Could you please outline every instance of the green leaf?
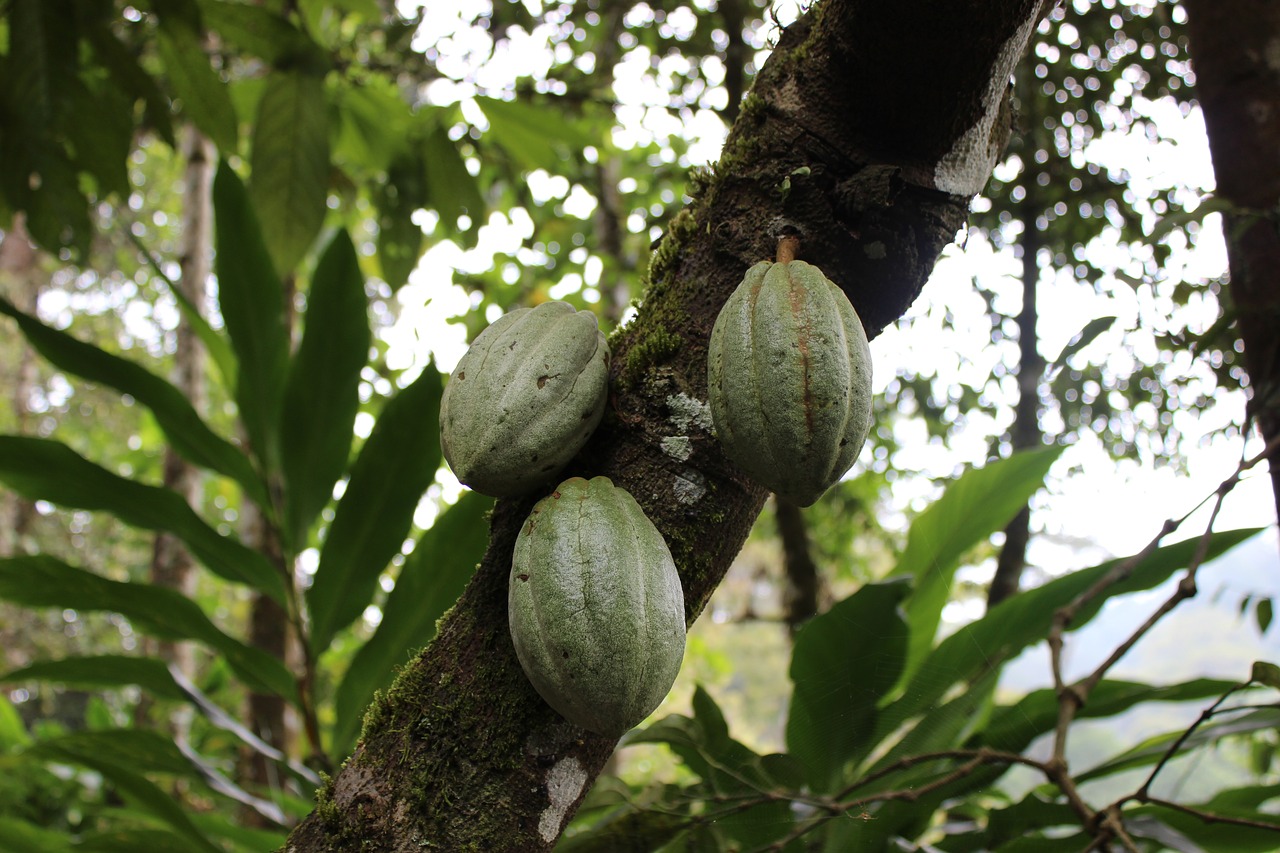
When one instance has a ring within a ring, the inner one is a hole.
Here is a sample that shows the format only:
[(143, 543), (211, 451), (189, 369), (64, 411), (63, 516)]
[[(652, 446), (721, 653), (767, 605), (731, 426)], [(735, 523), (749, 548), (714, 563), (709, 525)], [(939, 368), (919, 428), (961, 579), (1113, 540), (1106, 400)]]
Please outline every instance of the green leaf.
[(163, 661), (148, 657), (117, 655), (92, 655), (41, 661), (0, 675), (0, 681), (9, 683), (33, 680), (61, 683), (81, 687), (117, 687), (136, 684), (157, 698), (182, 701), (186, 698), (182, 691), (178, 688)]
[(840, 768), (854, 756), (873, 728), (878, 701), (898, 681), (908, 645), (908, 629), (899, 606), (911, 591), (905, 578), (878, 584), (869, 584), (804, 625), (796, 636), (789, 674), (794, 685), (786, 729), (788, 751), (806, 765), (813, 789), (827, 792), (840, 777)]
[[(1227, 736), (1246, 734), (1280, 728), (1280, 709), (1264, 708), (1240, 716), (1215, 718), (1197, 728), (1180, 746), (1179, 751), (1184, 754), (1198, 747), (1213, 744)], [(1085, 772), (1076, 774), (1077, 781), (1081, 783), (1131, 769), (1153, 765), (1166, 754), (1170, 746), (1185, 734), (1185, 729), (1179, 729), (1154, 736)]]
[(554, 175), (563, 169), (566, 154), (596, 142), (581, 131), (559, 111), (520, 101), (480, 97), (475, 100), (489, 121), (489, 130), (486, 136), (505, 151), (512, 160), (525, 170), (544, 169)]
[(444, 225), (452, 233), (459, 234), (458, 219), (465, 214), (470, 217), (471, 223), (468, 232), (475, 233), (483, 222), (486, 207), (476, 179), (469, 171), (456, 143), (449, 138), (446, 126), (435, 126), (427, 132), (422, 144), (421, 156), (424, 164), (429, 203), (439, 214)]
[(129, 395), (150, 409), (174, 450), (191, 462), (235, 479), (258, 504), (267, 503), (267, 491), (247, 458), (233, 445), (212, 431), (181, 392), (169, 382), (151, 373), (133, 361), (114, 355), (43, 324), (37, 319), (20, 311), (7, 300), (0, 298), (0, 312), (14, 319), (28, 341), (43, 357), (62, 370)]
[(235, 154), (238, 146), (238, 120), (226, 84), (211, 65), (201, 36), (186, 19), (166, 14), (161, 19), (157, 34), (157, 47), (166, 72), (166, 77), (176, 97), (180, 99), (183, 113), (227, 155)]
[(373, 598), (379, 576), (403, 544), (422, 494), (433, 480), (441, 460), (437, 425), (442, 384), (440, 374), (429, 365), (417, 379), (388, 402), (352, 468), (349, 482), (322, 547), (314, 582), (306, 593), (312, 619), (312, 649), (318, 655), (328, 647), (336, 633), (357, 618)]
[(1272, 829), (1236, 825), (1202, 819), (1196, 815), (1158, 805), (1145, 805), (1125, 812), (1126, 826), (1131, 818), (1150, 817), (1180, 833), (1204, 850), (1214, 853), (1272, 853), (1280, 848), (1280, 816), (1254, 810), (1191, 806), (1212, 815), (1248, 820), (1253, 822), (1272, 825)]
[(67, 446), (53, 440), (0, 435), (0, 480), (30, 500), (45, 500), (65, 507), (108, 512), (128, 524), (148, 530), (169, 532), (181, 539), (195, 557), (219, 576), (232, 581), (248, 584), (283, 602), (286, 590), (281, 576), (261, 554), (248, 548), (237, 540), (220, 534), (202, 520), (182, 497), (169, 489), (146, 485), (114, 474), (80, 456)]
[(265, 7), (222, 0), (199, 0), (201, 18), (208, 29), (215, 31), (225, 40), (243, 52), (260, 58), (277, 67), (302, 65), (313, 67), (326, 61), (322, 50), (314, 41), (285, 18)]
[(154, 79), (142, 69), (132, 51), (123, 45), (111, 29), (109, 18), (89, 22), (85, 35), (98, 61), (118, 87), (136, 100), (142, 100), (146, 106), (146, 122), (171, 147), (176, 148), (176, 139), (173, 132), (168, 99), (162, 94)]
[[(982, 619), (965, 626), (943, 640), (924, 660), (897, 700), (884, 709), (878, 720), (871, 743), (877, 743), (911, 718), (935, 705), (958, 682), (975, 680), (979, 675), (1047, 637), (1054, 612), (1082, 594), (1123, 560), (1114, 560), (1092, 568), (1081, 570), (1018, 594), (990, 609)], [(1107, 600), (1122, 594), (1155, 587), (1191, 561), (1199, 544), (1197, 539), (1159, 548), (1137, 566), (1127, 579), (1115, 584), (1082, 608), (1073, 624), (1077, 628), (1089, 622)], [(1256, 528), (1215, 533), (1211, 539), (1206, 559), (1212, 559), (1259, 532)]]
[(1051, 375), (1064, 367), (1068, 358), (1086, 347), (1102, 334), (1111, 328), (1118, 318), (1114, 316), (1105, 316), (1090, 320), (1079, 333), (1072, 337), (1052, 364), (1048, 367), (1047, 372)]
[(238, 361), (236, 401), (254, 453), (267, 471), (276, 471), (279, 447), (276, 433), (287, 364), (289, 340), (285, 316), (284, 290), (263, 239), (253, 207), (238, 176), (224, 161), (219, 168), (212, 188), (215, 217), (216, 266), (220, 309)]
[(291, 363), (285, 387), (281, 429), (281, 462), (286, 484), (285, 513), (287, 535), (298, 551), (305, 543), (308, 529), (332, 496), (333, 486), (347, 466), (359, 402), (360, 372), (368, 360), (371, 341), (364, 284), (354, 246), (345, 230), (338, 231), (320, 258), (308, 294), (303, 338)]
[(249, 190), (276, 272), (282, 277), (291, 273), (302, 259), (320, 231), (326, 216), (330, 161), (327, 105), (322, 74), (300, 69), (270, 73), (258, 105), (253, 137)]
[[(1114, 716), (1144, 702), (1181, 702), (1219, 696), (1234, 686), (1234, 682), (1210, 679), (1198, 679), (1178, 684), (1163, 686), (1116, 680), (1103, 680), (1090, 692), (1089, 701), (1076, 713), (1079, 718), (1104, 718)], [(1029, 693), (1014, 704), (997, 708), (985, 729), (976, 736), (976, 744), (1004, 751), (1021, 752), (1037, 737), (1054, 729), (1058, 720), (1059, 702), (1055, 689), (1047, 688)]]
[(949, 485), (945, 493), (912, 523), (906, 548), (892, 576), (910, 575), (915, 577), (914, 590), (906, 606), (910, 635), (907, 663), (903, 675), (904, 680), (914, 672), (932, 647), (942, 611), (948, 600), (954, 575), (965, 552), (1005, 526), (1040, 488), (1049, 469), (1061, 453), (1062, 448), (1046, 448), (1022, 452), (968, 471)]
[(5, 853), (65, 853), (73, 848), (71, 837), (63, 833), (50, 830), (15, 817), (0, 815), (0, 836), (4, 841)]
[(469, 490), (418, 539), (383, 606), (382, 620), (373, 636), (359, 648), (339, 687), (335, 698), (336, 722), (332, 739), (334, 756), (346, 756), (357, 737), (366, 706), (376, 691), (390, 685), (396, 668), (407, 660), (412, 651), (427, 644), (434, 637), (437, 621), (458, 598), (484, 554), (488, 541), (487, 515), (494, 503), (491, 499)]
[(383, 279), (394, 292), (407, 283), (410, 274), (418, 264), (425, 241), (421, 227), (410, 218), (415, 211), (428, 205), (423, 163), (419, 152), (411, 152), (397, 158), (389, 167), (387, 181), (378, 189), (377, 202), (379, 212), (377, 250)]
[(0, 755), (7, 754), (16, 748), (27, 745), (30, 741), (30, 736), (20, 715), (6, 695), (0, 692)]
[(150, 730), (122, 728), (95, 731), (79, 731), (42, 740), (30, 750), (38, 755), (53, 751), (63, 755), (87, 756), (101, 761), (127, 767), (139, 773), (159, 773), (196, 780), (201, 777), (191, 763), (170, 739)]
[(191, 850), (207, 851), (213, 853), (222, 853), (195, 825), (180, 804), (160, 787), (126, 764), (117, 764), (98, 755), (59, 747), (52, 744), (41, 744), (36, 748), (40, 754), (53, 760), (80, 765), (97, 771), (124, 797), (161, 820), (183, 836), (191, 846)]
[(1265, 634), (1271, 625), (1273, 618), (1273, 600), (1269, 597), (1259, 598), (1255, 607), (1255, 619), (1260, 634)]
[(148, 853), (190, 853), (190, 843), (184, 835), (162, 829), (116, 828), (110, 830), (84, 835), (74, 847), (75, 853), (137, 853), (142, 850)]
[(1254, 661), (1252, 668), (1250, 681), (1265, 685), (1280, 690), (1280, 667), (1273, 663), (1262, 661)]
[(295, 700), (297, 689), (292, 675), (279, 661), (262, 651), (243, 644), (219, 630), (195, 603), (176, 591), (146, 584), (113, 581), (74, 567), (47, 555), (36, 555), (0, 559), (0, 597), (23, 606), (67, 608), (83, 611), (103, 611), (116, 612), (129, 619), (136, 629), (162, 639), (190, 639), (197, 640), (220, 652), (234, 671), (252, 686)]

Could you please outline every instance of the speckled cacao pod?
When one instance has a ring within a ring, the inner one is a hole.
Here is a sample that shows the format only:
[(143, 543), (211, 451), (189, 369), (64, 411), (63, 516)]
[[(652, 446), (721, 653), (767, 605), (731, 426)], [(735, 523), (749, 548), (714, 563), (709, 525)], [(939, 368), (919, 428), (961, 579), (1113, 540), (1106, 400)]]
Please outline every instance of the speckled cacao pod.
[(509, 627), (518, 658), (531, 683), (550, 706), (573, 723), (601, 734), (617, 737), (643, 720), (668, 694), (682, 663), (685, 640), (684, 599), (679, 577), (665, 541), (631, 495), (604, 477), (567, 479), (534, 507), (518, 536), (513, 556), (509, 593)]
[(562, 302), (546, 302), (532, 308), (517, 309), (501, 317), (480, 334), (458, 364), (444, 390), (440, 411), (441, 450), (458, 480), (477, 491), (497, 498), (522, 494), (550, 480), (582, 448), (602, 418), (607, 395), (609, 349), (593, 315)]
[(871, 415), (871, 361), (867, 338), (860, 320), (843, 292), (814, 266), (799, 260), (785, 263), (762, 262), (751, 267), (718, 316), (711, 337), (708, 356), (708, 400), (717, 434), (727, 455), (756, 481), (801, 507), (812, 504), (853, 465), (867, 436)]

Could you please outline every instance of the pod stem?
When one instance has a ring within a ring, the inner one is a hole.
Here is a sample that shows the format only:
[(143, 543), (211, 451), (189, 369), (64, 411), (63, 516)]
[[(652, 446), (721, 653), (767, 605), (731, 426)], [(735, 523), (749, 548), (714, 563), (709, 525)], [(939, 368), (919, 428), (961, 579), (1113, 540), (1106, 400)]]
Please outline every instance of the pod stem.
[(777, 245), (775, 262), (778, 263), (789, 263), (794, 260), (800, 243), (799, 238), (793, 235), (789, 235), (780, 238)]

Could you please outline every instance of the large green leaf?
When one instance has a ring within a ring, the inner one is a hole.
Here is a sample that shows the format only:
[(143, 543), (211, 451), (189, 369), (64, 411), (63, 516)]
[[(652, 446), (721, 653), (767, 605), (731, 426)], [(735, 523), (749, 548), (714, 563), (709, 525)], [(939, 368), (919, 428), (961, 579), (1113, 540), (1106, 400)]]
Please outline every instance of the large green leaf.
[[(1113, 560), (1092, 568), (1077, 571), (1001, 602), (983, 617), (950, 635), (924, 660), (899, 697), (881, 713), (872, 742), (876, 743), (910, 719), (935, 705), (956, 683), (973, 680), (1047, 636), (1055, 610), (1074, 600), (1123, 560)], [(1190, 562), (1199, 547), (1199, 541), (1185, 541), (1157, 549), (1137, 566), (1127, 579), (1113, 585), (1081, 609), (1072, 627), (1084, 626), (1111, 597), (1156, 586)], [(1216, 533), (1211, 537), (1207, 558), (1214, 558), (1258, 532), (1255, 528)]]
[(226, 84), (211, 64), (201, 36), (186, 18), (164, 14), (157, 32), (157, 47), (166, 72), (166, 77), (176, 98), (180, 100), (183, 113), (227, 155), (235, 154), (238, 146), (238, 119)]
[(38, 754), (54, 751), (63, 754), (90, 756), (98, 760), (126, 767), (140, 773), (160, 773), (194, 780), (200, 780), (200, 775), (187, 758), (170, 739), (150, 730), (125, 728), (90, 731), (77, 731), (41, 740), (31, 751)]
[(905, 578), (868, 585), (803, 626), (796, 638), (789, 674), (794, 685), (786, 729), (788, 751), (806, 764), (813, 789), (826, 792), (839, 777), (839, 771), (871, 733), (879, 701), (899, 678), (907, 650), (908, 629), (899, 606), (911, 590)]
[(292, 676), (279, 661), (262, 651), (243, 644), (219, 630), (195, 603), (174, 590), (143, 584), (113, 581), (74, 567), (47, 555), (36, 555), (0, 559), (0, 598), (25, 606), (67, 608), (82, 611), (110, 611), (123, 615), (139, 630), (162, 639), (195, 639), (221, 653), (235, 672), (256, 688), (273, 692), (292, 700), (296, 699), (296, 685)]
[[(1060, 704), (1055, 690), (1048, 688), (1029, 693), (1016, 703), (997, 709), (987, 727), (976, 736), (974, 746), (980, 745), (1003, 751), (1021, 752), (1037, 737), (1054, 729), (1058, 718)], [(1221, 695), (1233, 686), (1233, 682), (1209, 679), (1197, 679), (1185, 683), (1163, 686), (1116, 680), (1103, 680), (1091, 692), (1087, 702), (1077, 713), (1078, 718), (1099, 718), (1117, 715), (1140, 703), (1196, 700)]]
[(289, 22), (287, 18), (263, 6), (223, 0), (198, 0), (202, 19), (207, 28), (217, 32), (222, 38), (242, 51), (277, 66), (302, 64), (313, 65), (324, 61), (323, 51), (310, 37)]
[(117, 687), (136, 684), (157, 698), (182, 701), (186, 696), (174, 682), (165, 662), (155, 658), (123, 655), (91, 655), (41, 661), (0, 675), (0, 682), (17, 682), (29, 680), (38, 680), (78, 686), (103, 687)]
[(1042, 485), (1049, 468), (1060, 454), (1062, 448), (1046, 448), (1020, 453), (968, 471), (949, 485), (945, 493), (912, 522), (906, 547), (893, 575), (910, 575), (915, 578), (914, 591), (906, 606), (911, 633), (907, 663), (902, 678), (909, 678), (932, 647), (942, 611), (948, 600), (955, 572), (964, 553), (1006, 525)]
[(377, 191), (377, 204), (379, 212), (377, 244), (378, 257), (383, 279), (394, 292), (407, 283), (410, 274), (418, 264), (425, 241), (422, 228), (410, 218), (416, 210), (429, 206), (422, 152), (410, 151), (399, 155), (388, 168), (387, 181)]
[(236, 400), (254, 454), (268, 472), (277, 469), (278, 451), (277, 428), (287, 364), (289, 340), (285, 316), (286, 308), (282, 283), (277, 276), (254, 211), (241, 180), (225, 162), (219, 168), (213, 185), (216, 257), (220, 309), (238, 361)]
[(503, 149), (516, 164), (527, 170), (544, 169), (555, 174), (563, 168), (564, 154), (595, 143), (590, 136), (581, 132), (573, 122), (567, 120), (562, 112), (522, 101), (482, 97), (475, 99), (489, 121), (489, 130), (486, 136)]
[(390, 684), (396, 668), (407, 660), (412, 651), (428, 643), (434, 635), (437, 621), (457, 599), (484, 553), (488, 540), (487, 515), (494, 501), (474, 492), (466, 492), (455, 505), (444, 512), (418, 540), (401, 570), (394, 587), (383, 606), (381, 620), (374, 635), (359, 648), (341, 683), (335, 697), (336, 721), (333, 736), (333, 754), (345, 756), (357, 736), (364, 711), (375, 691)]
[(3, 839), (5, 853), (65, 853), (72, 848), (72, 838), (66, 834), (47, 829), (16, 817), (0, 815), (0, 839)]
[(298, 351), (292, 360), (286, 384), (281, 427), (281, 461), (286, 484), (285, 505), (286, 530), (296, 549), (301, 550), (309, 527), (332, 496), (333, 487), (347, 465), (359, 403), (360, 372), (368, 360), (371, 341), (364, 284), (354, 246), (345, 230), (339, 230), (319, 260), (308, 295), (304, 332)]
[(150, 409), (173, 448), (189, 461), (232, 478), (259, 504), (267, 503), (266, 490), (248, 458), (233, 445), (213, 432), (176, 387), (132, 361), (112, 354), (48, 326), (0, 298), (0, 312), (13, 318), (31, 345), (56, 367), (85, 379), (105, 385), (130, 396)]
[(286, 590), (280, 575), (261, 554), (248, 548), (234, 538), (221, 535), (201, 519), (183, 498), (169, 489), (144, 484), (114, 474), (80, 456), (67, 446), (53, 440), (13, 436), (0, 436), (0, 480), (30, 500), (45, 500), (65, 507), (108, 512), (127, 523), (148, 530), (169, 532), (181, 539), (194, 556), (224, 579), (249, 584), (283, 603)]
[(292, 67), (269, 74), (259, 102), (254, 127), (249, 190), (276, 272), (283, 277), (292, 273), (314, 241), (325, 219), (329, 174), (328, 107), (325, 96), (322, 71)]
[(313, 583), (306, 593), (312, 619), (312, 649), (318, 654), (326, 649), (336, 633), (359, 616), (372, 600), (378, 577), (403, 544), (422, 494), (433, 480), (442, 459), (437, 426), (442, 382), (439, 374), (430, 364), (420, 376), (388, 402), (352, 468), (350, 478), (322, 548)]
[[(1214, 744), (1226, 737), (1263, 731), (1280, 730), (1280, 708), (1261, 708), (1242, 715), (1228, 715), (1219, 717), (1201, 725), (1180, 744), (1179, 751), (1184, 754), (1198, 747)], [(1080, 783), (1136, 768), (1152, 766), (1167, 754), (1170, 747), (1186, 734), (1185, 728), (1179, 728), (1147, 739), (1120, 754), (1074, 776)]]
[(0, 755), (6, 754), (18, 747), (24, 746), (30, 742), (30, 736), (21, 717), (12, 703), (5, 694), (0, 693)]
[(438, 212), (445, 227), (455, 234), (461, 234), (457, 222), (462, 215), (467, 214), (471, 221), (468, 233), (475, 234), (483, 223), (485, 204), (476, 179), (469, 171), (456, 143), (448, 137), (446, 124), (438, 124), (429, 129), (424, 136), (420, 152), (424, 165), (429, 204)]
[(1209, 806), (1192, 806), (1210, 814), (1270, 825), (1271, 829), (1230, 824), (1220, 821), (1207, 821), (1195, 815), (1159, 805), (1145, 805), (1125, 812), (1126, 825), (1134, 818), (1148, 817), (1172, 828), (1204, 850), (1214, 853), (1273, 853), (1280, 848), (1280, 816), (1248, 809), (1234, 809)]
[(170, 795), (131, 766), (132, 762), (116, 763), (111, 759), (87, 750), (66, 748), (50, 743), (35, 746), (40, 755), (56, 761), (80, 765), (96, 771), (112, 784), (116, 791), (137, 806), (152, 814), (184, 837), (195, 851), (221, 852), (192, 821), (183, 807)]
[(138, 853), (143, 850), (147, 853), (191, 853), (190, 841), (183, 835), (169, 830), (123, 827), (106, 831), (86, 834), (74, 845), (74, 853)]

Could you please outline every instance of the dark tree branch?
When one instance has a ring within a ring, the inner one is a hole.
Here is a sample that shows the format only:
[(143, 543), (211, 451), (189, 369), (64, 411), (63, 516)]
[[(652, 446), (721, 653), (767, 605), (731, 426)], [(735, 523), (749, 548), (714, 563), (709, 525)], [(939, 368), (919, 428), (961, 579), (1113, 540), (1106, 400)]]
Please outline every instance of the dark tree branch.
[[(705, 405), (707, 343), (717, 312), (751, 263), (772, 256), (780, 235), (798, 236), (801, 258), (819, 266), (848, 293), (872, 337), (914, 302), (941, 249), (965, 222), (969, 198), (983, 185), (1007, 136), (1006, 82), (1042, 10), (1041, 0), (956, 4), (939, 0), (886, 4), (870, 0), (827, 0), (787, 30), (745, 101), (715, 172), (692, 188), (695, 201), (673, 221), (653, 260), (640, 316), (614, 337), (610, 413), (564, 476), (606, 475), (636, 498), (666, 539), (681, 572), (689, 622), (698, 616), (740, 547), (763, 504), (766, 492), (726, 461), (708, 430)], [(518, 666), (507, 630), (507, 579), (514, 540), (537, 495), (499, 502), (491, 519), (491, 545), (480, 568), (432, 642), (372, 706), (357, 750), (321, 794), (318, 809), (290, 836), (289, 851), (472, 849), (530, 852), (550, 849), (614, 747), (614, 740), (576, 729), (541, 702)]]

